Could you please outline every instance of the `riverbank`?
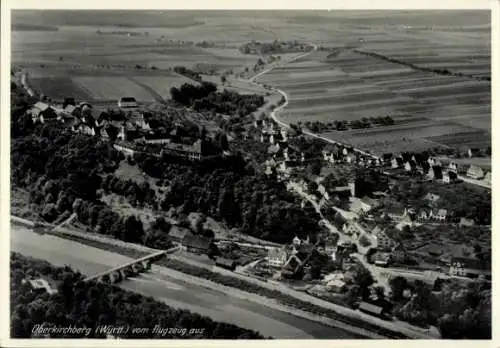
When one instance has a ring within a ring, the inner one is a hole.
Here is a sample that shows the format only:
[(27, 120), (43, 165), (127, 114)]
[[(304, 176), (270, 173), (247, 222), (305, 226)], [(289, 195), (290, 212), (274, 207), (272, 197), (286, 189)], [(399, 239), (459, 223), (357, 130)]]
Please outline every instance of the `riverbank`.
[[(232, 291), (237, 290), (244, 291), (246, 298), (250, 295), (259, 296), (258, 303), (262, 304), (270, 302), (280, 306), (279, 310), (289, 313), (293, 312), (298, 316), (323, 323), (328, 320), (331, 326), (341, 328), (361, 336), (376, 338), (406, 338), (407, 336), (387, 328), (365, 322), (361, 319), (345, 317), (333, 309), (317, 305), (282, 292), (270, 284), (271, 289), (260, 286), (252, 279), (240, 279), (244, 277), (236, 274), (221, 274), (173, 259), (162, 259), (157, 264), (179, 272), (185, 275), (195, 276), (199, 280), (207, 281), (216, 288), (223, 286), (225, 291)], [(137, 245), (118, 241), (111, 243), (105, 243), (104, 237), (90, 236), (76, 232), (70, 234), (65, 232), (53, 233), (60, 237), (98, 248), (124, 255), (135, 259), (157, 251), (152, 248), (146, 251)], [(299, 294), (303, 297), (310, 297), (306, 294)], [(18, 218), (12, 222), (21, 222)], [(314, 302), (325, 302), (318, 299)], [(326, 302), (325, 305), (333, 305)], [(24, 225), (28, 224), (23, 220)]]

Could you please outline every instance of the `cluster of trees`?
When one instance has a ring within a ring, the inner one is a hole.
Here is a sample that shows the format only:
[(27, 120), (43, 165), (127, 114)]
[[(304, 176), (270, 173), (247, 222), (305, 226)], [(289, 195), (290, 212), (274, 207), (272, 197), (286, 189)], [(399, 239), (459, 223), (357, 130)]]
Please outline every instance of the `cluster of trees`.
[(407, 66), (414, 70), (422, 71), (427, 72), (443, 75), (461, 77), (465, 77), (477, 80), (487, 81), (491, 81), (491, 77), (485, 76), (478, 76), (464, 73), (460, 72), (454, 72), (444, 68), (441, 69), (437, 68), (430, 68), (426, 67), (418, 66), (412, 63), (406, 61), (402, 61), (394, 58), (392, 58), (379, 54), (373, 52), (361, 51), (355, 49), (354, 52), (375, 58), (383, 60), (388, 62), (402, 65)]
[(387, 176), (381, 172), (377, 170), (371, 169), (358, 169), (356, 172), (354, 181), (355, 185), (355, 190), (354, 195), (357, 197), (372, 196), (373, 192), (379, 191), (383, 192), (389, 189), (389, 180)]
[[(16, 338), (33, 338), (33, 326), (45, 323), (46, 326), (92, 328), (89, 336), (66, 334), (52, 334), (50, 338), (106, 338), (105, 333), (100, 333), (93, 329), (98, 325), (127, 325), (131, 328), (149, 328), (149, 333), (133, 334), (132, 331), (118, 335), (122, 338), (177, 339), (185, 338), (212, 339), (254, 339), (263, 338), (259, 333), (238, 327), (232, 324), (216, 322), (207, 317), (184, 310), (175, 309), (150, 297), (146, 297), (107, 284), (91, 282), (83, 282), (83, 276), (68, 267), (57, 268), (44, 261), (26, 258), (14, 252), (11, 256), (11, 337)], [(41, 277), (59, 282), (58, 293), (53, 295), (32, 293), (29, 285), (21, 283), (24, 278)], [(161, 323), (163, 327), (171, 327), (191, 329), (199, 329), (200, 334), (183, 336), (175, 335), (162, 336), (151, 331), (156, 323)]]
[(239, 49), (241, 53), (248, 54), (260, 54), (265, 55), (270, 54), (290, 52), (295, 52), (308, 51), (312, 49), (312, 47), (308, 45), (298, 42), (297, 40), (285, 42), (286, 41), (280, 42), (276, 40), (270, 43), (264, 43), (253, 41), (241, 45)]
[(476, 224), (487, 225), (491, 225), (491, 192), (473, 187), (463, 183), (450, 186), (436, 185), (422, 185), (422, 183), (410, 181), (402, 181), (393, 187), (392, 193), (398, 201), (412, 206), (417, 209), (428, 208), (428, 202), (423, 198), (430, 192), (440, 196), (439, 205), (439, 209), (446, 209), (452, 221), (457, 222), (463, 217), (475, 220)]
[(359, 120), (345, 121), (347, 120), (337, 120), (328, 122), (314, 121), (315, 122), (309, 121), (305, 122), (305, 126), (315, 133), (322, 133), (334, 130), (339, 131), (344, 131), (350, 129), (359, 129), (370, 128), (376, 125), (383, 126), (392, 125), (395, 123), (392, 117), (388, 116), (382, 116), (378, 117), (373, 117), (367, 118), (365, 117)]
[[(434, 289), (418, 280), (411, 284), (404, 278), (399, 276), (391, 279), (390, 284), (392, 292), (392, 300), (396, 303), (393, 312), (399, 319), (421, 326), (433, 325), (438, 327), (443, 338), (448, 339), (491, 339), (491, 290), (489, 285), (480, 281), (471, 283), (467, 286), (452, 283), (436, 284), (441, 289)], [(404, 290), (408, 290), (414, 295), (410, 297), (404, 296)]]
[(177, 73), (197, 81), (201, 82), (202, 80), (201, 75), (198, 73), (194, 71), (183, 66), (177, 66), (173, 68), (173, 71)]
[(281, 243), (290, 242), (294, 235), (304, 238), (317, 229), (318, 215), (302, 211), (299, 200), (295, 196), (288, 192), (283, 184), (270, 181), (264, 174), (255, 175), (245, 171), (244, 163), (236, 164), (229, 167), (217, 168), (212, 165), (185, 165), (168, 163), (151, 157), (141, 157), (137, 156), (136, 161), (140, 168), (150, 175), (167, 182), (170, 187), (161, 204), (162, 209), (167, 210), (171, 207), (182, 207), (183, 213), (200, 212), (224, 221), (231, 227), (239, 227), (242, 232), (259, 238)]
[(208, 95), (217, 91), (217, 86), (213, 83), (204, 81), (198, 86), (193, 84), (185, 83), (178, 88), (173, 86), (170, 90), (171, 98), (181, 104), (188, 106), (192, 106), (195, 100), (199, 100), (208, 96)]
[(217, 93), (217, 86), (209, 82), (202, 82), (200, 86), (196, 86), (189, 84), (183, 84), (180, 88), (172, 87), (170, 91), (172, 99), (184, 105), (192, 107), (197, 111), (210, 111), (223, 114), (244, 116), (255, 111), (264, 104), (264, 97), (259, 95), (242, 95), (236, 92), (227, 90)]

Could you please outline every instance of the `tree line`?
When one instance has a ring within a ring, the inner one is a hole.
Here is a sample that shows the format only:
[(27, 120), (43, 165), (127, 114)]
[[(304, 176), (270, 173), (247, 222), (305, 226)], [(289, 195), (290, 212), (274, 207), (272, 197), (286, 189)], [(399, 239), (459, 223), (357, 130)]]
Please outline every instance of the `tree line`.
[(383, 60), (392, 63), (394, 63), (410, 67), (414, 70), (433, 73), (447, 76), (464, 77), (481, 81), (491, 81), (491, 77), (487, 76), (480, 76), (462, 73), (463, 72), (453, 72), (448, 69), (444, 68), (443, 69), (422, 67), (423, 66), (418, 66), (409, 62), (403, 61), (376, 53), (372, 52), (360, 51), (355, 49), (354, 52), (364, 55)]

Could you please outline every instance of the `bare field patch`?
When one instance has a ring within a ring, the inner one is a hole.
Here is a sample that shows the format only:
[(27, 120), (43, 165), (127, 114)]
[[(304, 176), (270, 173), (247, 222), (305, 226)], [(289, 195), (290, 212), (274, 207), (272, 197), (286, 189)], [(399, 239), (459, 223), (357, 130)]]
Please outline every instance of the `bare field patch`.
[(151, 101), (155, 98), (143, 88), (126, 77), (120, 76), (104, 76), (102, 77), (77, 77), (73, 79), (76, 83), (92, 93), (92, 99), (97, 100), (101, 99), (104, 100), (114, 99), (118, 100), (120, 97), (127, 96), (132, 96), (141, 101)]
[(29, 83), (32, 88), (48, 97), (55, 99), (62, 99), (65, 97), (72, 96), (77, 99), (84, 100), (91, 99), (92, 95), (90, 91), (83, 86), (81, 86), (70, 78), (66, 77), (47, 77), (43, 78), (30, 78)]

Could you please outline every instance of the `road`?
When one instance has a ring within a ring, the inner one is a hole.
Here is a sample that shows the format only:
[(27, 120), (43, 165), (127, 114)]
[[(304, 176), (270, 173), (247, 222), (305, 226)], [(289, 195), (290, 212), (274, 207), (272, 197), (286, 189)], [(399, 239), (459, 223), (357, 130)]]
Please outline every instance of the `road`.
[[(309, 339), (313, 338), (334, 339), (351, 339), (360, 337), (346, 331), (299, 317), (267, 307), (241, 297), (233, 296), (220, 292), (171, 276), (174, 272), (164, 267), (153, 266), (151, 272), (139, 276), (121, 283), (120, 287), (152, 297), (174, 307), (186, 309), (208, 316), (218, 321), (233, 323), (242, 327), (259, 331), (264, 335), (284, 339)], [(69, 240), (49, 235), (39, 235), (24, 227), (16, 225), (11, 225), (11, 250), (28, 256), (46, 260), (57, 266), (69, 265), (86, 275), (92, 275), (132, 260), (122, 255), (91, 247)]]
[[(282, 121), (278, 118), (277, 114), (281, 111), (288, 105), (289, 99), (287, 94), (283, 90), (273, 87), (274, 91), (280, 94), (284, 97), (284, 103), (276, 108), (271, 112), (270, 117), (280, 125), (286, 128), (291, 128), (288, 124)], [(327, 142), (332, 144), (345, 145), (333, 140), (316, 134), (306, 130), (303, 130), (302, 133), (307, 135)], [(279, 65), (275, 65), (268, 68), (259, 73), (248, 80), (248, 82), (261, 86), (262, 85), (255, 81), (255, 79), (262, 76), (271, 71)], [(278, 66), (282, 66), (309, 55), (317, 50), (317, 45), (313, 45), (313, 50), (310, 51), (293, 58), (288, 61), (281, 64)], [(354, 151), (362, 155), (378, 159), (379, 157), (374, 155), (358, 149), (354, 149)]]

